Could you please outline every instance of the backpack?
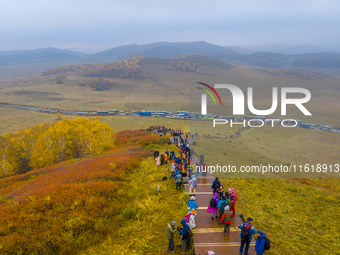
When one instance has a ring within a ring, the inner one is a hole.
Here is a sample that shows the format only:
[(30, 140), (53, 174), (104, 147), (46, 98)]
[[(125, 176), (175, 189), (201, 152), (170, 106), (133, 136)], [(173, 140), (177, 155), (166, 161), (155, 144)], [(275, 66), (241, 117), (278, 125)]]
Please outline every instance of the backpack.
[(234, 201), (236, 202), (238, 199), (238, 197), (236, 193), (234, 195)]
[(189, 223), (191, 214), (189, 213), (184, 219), (186, 222), (187, 223)]
[(195, 188), (197, 187), (197, 181), (193, 181), (192, 185), (194, 189)]
[(265, 239), (264, 250), (269, 250), (270, 248), (270, 241), (267, 237), (263, 237), (259, 240), (264, 239)]
[(187, 246), (187, 250), (191, 250), (191, 248), (193, 241), (193, 234), (191, 230), (190, 229), (189, 227), (187, 234), (186, 232), (186, 234), (184, 239), (186, 240)]
[(246, 228), (243, 224), (243, 228), (241, 230), (241, 240), (244, 241), (249, 241), (250, 239), (250, 230), (252, 226), (250, 223)]
[(221, 204), (221, 207), (219, 209), (220, 212), (223, 212), (225, 207), (229, 204), (225, 201)]
[(226, 202), (231, 209), (232, 206), (232, 202), (230, 198), (228, 198), (227, 197)]
[(211, 208), (216, 208), (217, 204), (216, 206), (216, 200), (217, 199), (213, 198), (210, 200), (210, 204)]
[(189, 243), (193, 235), (192, 232), (188, 226), (188, 230), (183, 236), (183, 240), (187, 240), (187, 243), (189, 239)]
[(214, 187), (214, 189), (218, 189), (220, 186), (218, 182), (215, 182)]

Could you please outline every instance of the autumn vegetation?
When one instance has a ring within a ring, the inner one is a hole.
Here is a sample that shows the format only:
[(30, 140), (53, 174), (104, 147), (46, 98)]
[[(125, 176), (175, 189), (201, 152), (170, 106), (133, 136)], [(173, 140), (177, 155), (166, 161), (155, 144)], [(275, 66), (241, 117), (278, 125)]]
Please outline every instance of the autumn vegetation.
[(301, 70), (297, 69), (265, 69), (267, 70), (262, 70), (266, 73), (276, 76), (285, 75), (294, 76), (294, 77), (310, 79), (315, 78), (319, 78), (324, 77), (324, 75), (319, 73), (314, 73)]
[(94, 90), (99, 91), (108, 90), (114, 86), (115, 84), (114, 82), (108, 79), (102, 77), (100, 78), (92, 78), (89, 83), (89, 87), (93, 88)]
[(6, 177), (12, 175), (24, 173), (39, 168), (51, 165), (71, 159), (78, 158), (83, 158), (100, 154), (105, 151), (113, 147), (114, 141), (114, 133), (112, 127), (97, 119), (78, 118), (72, 120), (64, 119), (51, 125), (46, 124), (37, 126), (18, 132), (8, 134), (4, 136), (0, 136), (0, 177)]
[[(186, 207), (183, 198), (183, 193), (177, 193), (166, 186), (157, 191), (161, 178), (168, 169), (156, 167), (149, 147), (164, 149), (166, 139), (144, 132), (125, 131), (116, 134), (116, 146), (99, 156), (83, 159), (71, 160), (31, 171), (25, 174), (8, 177), (0, 180), (0, 202), (1, 206), (0, 229), (0, 254), (77, 254), (88, 249), (85, 254), (160, 254), (166, 245), (164, 223), (174, 217), (182, 218)], [(42, 131), (43, 127), (38, 127), (38, 131)]]
[(68, 65), (50, 69), (42, 73), (43, 76), (47, 75), (60, 74), (70, 72), (77, 72), (81, 75), (87, 77), (113, 77), (126, 78), (141, 79), (145, 78), (140, 66), (139, 65), (140, 61), (144, 60), (147, 57), (135, 57), (114, 63), (105, 64), (101, 63), (81, 65)]
[(66, 79), (66, 75), (64, 74), (57, 74), (56, 76), (57, 84), (62, 84), (64, 79)]
[(190, 62), (182, 60), (172, 60), (164, 67), (167, 69), (172, 71), (176, 70), (180, 70), (186, 72), (195, 72), (201, 74), (212, 75), (212, 72), (210, 71), (205, 70), (206, 68), (192, 61), (193, 62)]

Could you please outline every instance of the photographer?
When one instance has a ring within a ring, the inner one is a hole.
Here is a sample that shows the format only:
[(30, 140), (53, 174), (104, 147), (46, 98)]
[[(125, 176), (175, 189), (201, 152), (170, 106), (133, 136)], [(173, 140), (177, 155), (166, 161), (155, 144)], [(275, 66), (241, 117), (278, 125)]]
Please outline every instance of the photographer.
[(175, 221), (172, 221), (172, 222), (168, 224), (167, 229), (167, 237), (169, 240), (169, 245), (168, 247), (170, 252), (174, 252), (174, 239), (173, 241), (174, 234), (176, 231), (177, 230), (176, 227), (177, 226)]

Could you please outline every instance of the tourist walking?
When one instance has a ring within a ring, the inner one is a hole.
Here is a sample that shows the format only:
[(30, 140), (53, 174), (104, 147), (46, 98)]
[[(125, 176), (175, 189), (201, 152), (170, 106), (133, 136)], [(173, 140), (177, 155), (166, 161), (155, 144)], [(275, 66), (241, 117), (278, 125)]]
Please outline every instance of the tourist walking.
[(190, 184), (189, 193), (196, 193), (197, 181), (195, 177), (194, 176), (190, 179), (189, 184)]
[(252, 235), (256, 233), (255, 229), (254, 228), (251, 223), (252, 223), (253, 219), (251, 217), (247, 217), (247, 222), (242, 223), (240, 227), (241, 231), (240, 236), (241, 240), (240, 251), (239, 249), (240, 255), (242, 255), (243, 254), (243, 250), (244, 250), (244, 255), (248, 255), (249, 246), (252, 239)]
[(212, 184), (211, 188), (213, 189), (213, 194), (218, 191), (221, 185), (220, 180), (219, 182), (218, 177), (216, 177), (216, 178)]
[(230, 234), (230, 226), (232, 219), (233, 217), (234, 219), (234, 215), (233, 212), (229, 210), (229, 206), (226, 206), (221, 219), (220, 222), (220, 223), (224, 223), (224, 233), (226, 233), (228, 237)]
[(189, 199), (188, 205), (190, 209), (188, 210), (192, 211), (190, 210), (195, 209), (197, 212), (198, 206), (198, 205), (196, 201), (195, 202), (196, 197), (195, 196), (191, 196), (190, 201)]
[(217, 214), (218, 208), (218, 204), (219, 200), (218, 197), (218, 193), (215, 192), (212, 198), (211, 197), (210, 203), (206, 211), (209, 213), (211, 213), (212, 221), (214, 218), (214, 213), (216, 216), (216, 218), (218, 218)]

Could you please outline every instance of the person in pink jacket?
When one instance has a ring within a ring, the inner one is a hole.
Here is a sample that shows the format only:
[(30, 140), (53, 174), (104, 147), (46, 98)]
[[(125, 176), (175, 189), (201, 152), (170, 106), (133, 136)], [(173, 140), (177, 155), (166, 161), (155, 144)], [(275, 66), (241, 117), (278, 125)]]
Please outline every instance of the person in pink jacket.
[(217, 215), (218, 207), (219, 198), (218, 200), (218, 194), (216, 191), (210, 201), (210, 203), (206, 211), (210, 213), (211, 213), (212, 221), (214, 218), (214, 213), (216, 216), (217, 219), (218, 217)]
[(229, 189), (231, 193), (229, 196), (232, 202), (231, 209), (229, 210), (233, 211), (233, 212), (235, 216), (235, 203), (237, 200), (237, 196), (233, 187)]

